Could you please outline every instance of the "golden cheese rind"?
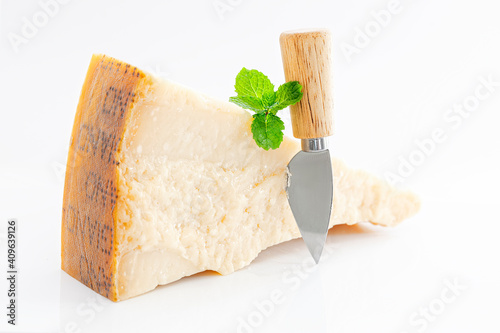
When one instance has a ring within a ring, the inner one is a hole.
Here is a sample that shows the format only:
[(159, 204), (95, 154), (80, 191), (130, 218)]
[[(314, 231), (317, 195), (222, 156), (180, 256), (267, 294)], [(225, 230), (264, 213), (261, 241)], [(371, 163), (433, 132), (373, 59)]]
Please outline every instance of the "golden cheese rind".
[(136, 94), (139, 83), (146, 78), (145, 74), (136, 68), (112, 58), (102, 55), (94, 55), (91, 60), (78, 105), (71, 137), (67, 164), (63, 203), (61, 247), (62, 270), (100, 294), (114, 301), (117, 301), (115, 278), (116, 266), (114, 242), (115, 232), (117, 189), (117, 157), (124, 132)]

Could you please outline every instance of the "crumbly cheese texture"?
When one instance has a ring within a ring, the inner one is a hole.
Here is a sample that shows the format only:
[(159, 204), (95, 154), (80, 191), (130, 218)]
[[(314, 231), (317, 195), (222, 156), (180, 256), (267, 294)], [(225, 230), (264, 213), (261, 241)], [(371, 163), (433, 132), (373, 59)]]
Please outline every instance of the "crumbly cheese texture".
[[(120, 141), (112, 168), (116, 186), (116, 197), (111, 221), (112, 235), (111, 263), (108, 274), (112, 300), (123, 300), (150, 291), (156, 287), (205, 270), (228, 274), (249, 264), (260, 252), (268, 247), (300, 236), (286, 197), (286, 164), (300, 150), (297, 140), (285, 138), (279, 149), (271, 151), (262, 150), (253, 142), (250, 126), (252, 117), (249, 113), (235, 105), (210, 98), (179, 85), (144, 74), (145, 78), (134, 87), (136, 99), (128, 106), (123, 129), (118, 130)], [(334, 201), (330, 226), (368, 221), (385, 226), (394, 226), (419, 210), (419, 200), (411, 193), (398, 190), (368, 173), (347, 168), (343, 162), (333, 158)]]

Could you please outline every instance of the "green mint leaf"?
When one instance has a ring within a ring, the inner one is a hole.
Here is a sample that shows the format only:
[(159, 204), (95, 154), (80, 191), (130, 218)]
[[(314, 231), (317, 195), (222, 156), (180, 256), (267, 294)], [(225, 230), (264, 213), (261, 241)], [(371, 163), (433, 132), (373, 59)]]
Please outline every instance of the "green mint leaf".
[(280, 145), (283, 140), (283, 131), (285, 127), (283, 121), (277, 116), (273, 114), (269, 113), (262, 113), (253, 115), (253, 121), (251, 127), (254, 139), (258, 146), (266, 150), (273, 149), (277, 149)]
[(254, 111), (258, 113), (260, 112), (264, 112), (263, 100), (255, 97), (243, 96), (238, 96), (234, 97), (230, 97), (229, 101), (243, 108), (248, 109)]
[(262, 99), (263, 95), (266, 93), (274, 92), (274, 85), (270, 82), (269, 78), (262, 73), (256, 70), (250, 70), (243, 68), (238, 74), (236, 78), (235, 89), (236, 93), (240, 96), (256, 97), (257, 98)]
[(262, 97), (262, 103), (265, 109), (267, 110), (271, 108), (275, 103), (276, 101), (276, 93), (273, 91), (268, 91), (270, 92), (265, 92)]
[(270, 108), (270, 112), (274, 114), (278, 111), (296, 103), (301, 99), (303, 95), (302, 91), (302, 87), (298, 81), (291, 81), (281, 85), (278, 89), (276, 93), (276, 101), (275, 105)]
[(303, 94), (301, 91), (302, 87), (297, 81), (288, 82), (280, 86), (275, 93), (274, 86), (270, 81), (267, 76), (256, 70), (249, 70), (243, 67), (236, 77), (235, 90), (238, 95), (234, 97), (230, 97), (229, 101), (243, 108), (254, 111), (253, 119), (251, 127), (254, 139), (258, 146), (266, 150), (279, 148), (283, 138), (284, 123), (276, 114), (278, 111), (296, 103), (302, 98)]

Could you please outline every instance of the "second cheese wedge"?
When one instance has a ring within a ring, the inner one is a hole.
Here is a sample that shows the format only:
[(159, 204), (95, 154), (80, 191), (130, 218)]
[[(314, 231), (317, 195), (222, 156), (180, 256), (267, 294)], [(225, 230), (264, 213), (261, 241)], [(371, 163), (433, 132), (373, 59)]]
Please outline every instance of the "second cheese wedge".
[[(62, 269), (97, 292), (114, 301), (127, 299), (192, 274), (207, 270), (228, 274), (247, 265), (265, 248), (300, 236), (286, 198), (286, 165), (299, 149), (299, 143), (286, 137), (278, 150), (264, 151), (255, 144), (250, 131), (251, 115), (235, 105), (215, 100), (173, 83), (158, 79), (116, 59), (97, 54), (92, 59), (79, 102), (70, 144), (64, 195), (62, 233)], [(348, 169), (341, 161), (333, 158), (334, 182), (334, 200), (330, 226), (368, 221), (392, 227), (419, 210), (419, 202), (413, 194), (396, 189), (368, 173)]]

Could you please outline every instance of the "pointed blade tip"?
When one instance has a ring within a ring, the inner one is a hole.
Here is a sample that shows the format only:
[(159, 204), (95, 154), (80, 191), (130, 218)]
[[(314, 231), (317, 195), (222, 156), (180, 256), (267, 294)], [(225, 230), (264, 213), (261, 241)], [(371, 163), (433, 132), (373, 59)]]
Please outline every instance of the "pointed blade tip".
[(319, 263), (320, 260), (321, 254), (317, 255), (312, 254), (314, 255), (312, 255), (314, 260), (316, 264), (320, 264)]
[(320, 244), (322, 243), (315, 243), (315, 244), (310, 246), (310, 245), (306, 240), (306, 244), (309, 251), (316, 264), (318, 264), (320, 260), (324, 246), (324, 241), (322, 245)]

